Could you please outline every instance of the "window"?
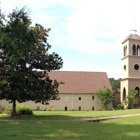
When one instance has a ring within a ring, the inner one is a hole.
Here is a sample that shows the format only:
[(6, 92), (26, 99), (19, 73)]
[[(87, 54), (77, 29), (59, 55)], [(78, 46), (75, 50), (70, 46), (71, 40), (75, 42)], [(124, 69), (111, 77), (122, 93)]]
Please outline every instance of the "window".
[(135, 89), (138, 93), (139, 91), (139, 87), (136, 87)]
[(139, 69), (139, 65), (137, 64), (135, 64), (134, 67), (135, 70), (138, 70)]
[(79, 100), (81, 100), (81, 97), (79, 97)]
[(65, 106), (65, 111), (67, 111), (67, 106)]
[(96, 97), (92, 96), (92, 100), (96, 99), (94, 98)]
[(140, 46), (138, 44), (137, 49), (137, 56), (140, 56)]
[(92, 111), (94, 111), (94, 106), (92, 106)]
[(126, 70), (126, 65), (124, 65), (124, 70)]
[(136, 48), (135, 43), (132, 47), (132, 55), (136, 55)]
[(81, 106), (79, 106), (79, 111), (81, 111)]
[(68, 101), (68, 96), (65, 96), (65, 99), (63, 100)]
[(123, 102), (125, 100), (126, 96), (126, 90), (124, 86), (123, 91)]
[(128, 55), (127, 54), (127, 46), (125, 46), (124, 49), (124, 56)]
[(136, 87), (135, 89), (137, 92), (136, 97), (139, 98), (139, 93), (140, 95), (139, 89), (140, 91), (139, 87)]

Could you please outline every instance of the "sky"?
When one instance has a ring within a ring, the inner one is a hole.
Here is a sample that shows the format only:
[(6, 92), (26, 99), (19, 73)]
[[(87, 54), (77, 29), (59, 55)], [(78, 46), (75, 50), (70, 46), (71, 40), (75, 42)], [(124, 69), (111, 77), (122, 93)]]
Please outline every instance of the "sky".
[(59, 54), (62, 58), (64, 63), (62, 68), (59, 70), (68, 71), (81, 71), (102, 72), (106, 72), (109, 78), (113, 77), (116, 79), (121, 78), (121, 60), (123, 52), (122, 45), (122, 41), (130, 34), (128, 30), (136, 29), (138, 34), (140, 33), (140, 0), (1, 0), (1, 8), (3, 13), (7, 14), (17, 7), (19, 9), (26, 5), (30, 10), (30, 15), (33, 24), (38, 23), (42, 25), (46, 28), (51, 28), (51, 31), (49, 33), (48, 43), (52, 46), (50, 52), (55, 52)]

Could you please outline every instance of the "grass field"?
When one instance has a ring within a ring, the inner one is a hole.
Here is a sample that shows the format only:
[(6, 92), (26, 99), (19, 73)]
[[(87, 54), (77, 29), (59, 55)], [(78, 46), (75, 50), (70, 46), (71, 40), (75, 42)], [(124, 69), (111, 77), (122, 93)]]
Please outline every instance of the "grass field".
[[(27, 119), (41, 119), (45, 120), (43, 119), (56, 120), (63, 120), (61, 119), (65, 120), (82, 118), (92, 118), (97, 117), (114, 116), (130, 114), (133, 114), (140, 113), (140, 110), (138, 109), (132, 109), (130, 110), (123, 110), (107, 111), (34, 111), (34, 115), (30, 116), (23, 116), (16, 118), (16, 119), (22, 119), (20, 120)], [(15, 119), (15, 118), (10, 118), (8, 115), (4, 114), (0, 114), (0, 119)]]
[[(53, 122), (54, 118), (55, 120), (66, 119), (83, 118), (88, 117), (88, 118), (100, 116), (112, 116), (117, 115), (128, 114), (139, 113), (140, 111), (140, 110), (136, 109), (132, 110), (116, 111), (72, 111), (67, 112), (61, 111), (36, 111), (34, 112), (35, 116), (26, 117), (28, 116), (23, 116), (16, 118), (12, 118), (12, 119), (8, 117), (4, 114), (0, 116), (0, 139), (3, 140), (56, 140), (105, 140), (139, 140), (140, 138), (140, 116), (131, 117), (111, 120), (98, 122)], [(44, 120), (46, 120), (46, 119), (53, 120), (49, 122)]]

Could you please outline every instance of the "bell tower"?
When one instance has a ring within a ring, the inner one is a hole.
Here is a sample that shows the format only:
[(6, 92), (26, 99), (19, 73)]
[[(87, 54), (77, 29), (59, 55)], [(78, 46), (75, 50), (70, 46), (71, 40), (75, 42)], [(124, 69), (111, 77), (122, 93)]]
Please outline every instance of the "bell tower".
[(135, 89), (139, 91), (140, 87), (140, 36), (138, 35), (136, 30), (130, 30), (130, 34), (122, 43), (123, 56), (121, 60), (122, 61), (122, 65), (121, 67), (122, 71), (121, 82), (121, 102), (122, 104), (124, 100), (128, 94), (129, 90), (131, 89)]

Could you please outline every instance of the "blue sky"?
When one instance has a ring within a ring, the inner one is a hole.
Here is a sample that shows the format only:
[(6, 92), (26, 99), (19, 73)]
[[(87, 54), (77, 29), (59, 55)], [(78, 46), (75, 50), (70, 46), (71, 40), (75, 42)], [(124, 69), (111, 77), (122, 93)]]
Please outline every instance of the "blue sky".
[(1, 0), (1, 6), (3, 12), (8, 13), (12, 11), (15, 7), (22, 8), (23, 6), (27, 6), (30, 9), (31, 13), (30, 15), (33, 22), (33, 24), (38, 23), (42, 25), (46, 28), (51, 28), (49, 35), (48, 41), (50, 45), (52, 45), (50, 52), (56, 51), (63, 59), (64, 63), (62, 70), (73, 71), (88, 71), (107, 72), (108, 77), (113, 77), (117, 79), (121, 77), (121, 68), (122, 48), (121, 43), (129, 34), (129, 30), (136, 28), (139, 35), (140, 27), (140, 10), (140, 0), (10, 0)]

